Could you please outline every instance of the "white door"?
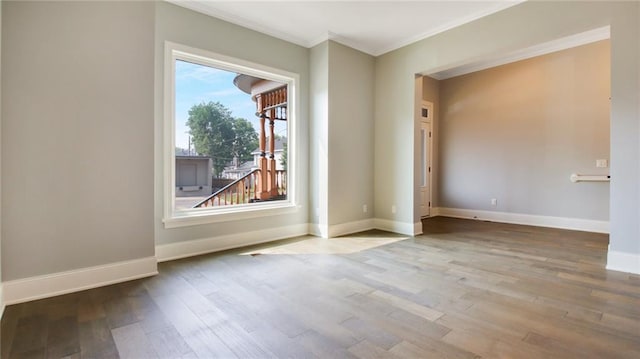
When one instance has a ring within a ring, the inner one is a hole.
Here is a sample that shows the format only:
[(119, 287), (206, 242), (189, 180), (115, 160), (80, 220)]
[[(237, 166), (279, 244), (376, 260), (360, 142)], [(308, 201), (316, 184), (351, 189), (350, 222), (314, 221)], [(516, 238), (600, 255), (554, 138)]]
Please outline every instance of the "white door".
[(178, 166), (177, 175), (176, 186), (195, 186), (197, 183), (197, 168), (196, 164), (192, 163), (179, 163)]
[(431, 199), (431, 147), (432, 133), (431, 128), (432, 120), (433, 104), (428, 102), (423, 102), (421, 111), (420, 144), (420, 194), (421, 198), (420, 205), (421, 210), (420, 211), (421, 217), (426, 217), (430, 215)]

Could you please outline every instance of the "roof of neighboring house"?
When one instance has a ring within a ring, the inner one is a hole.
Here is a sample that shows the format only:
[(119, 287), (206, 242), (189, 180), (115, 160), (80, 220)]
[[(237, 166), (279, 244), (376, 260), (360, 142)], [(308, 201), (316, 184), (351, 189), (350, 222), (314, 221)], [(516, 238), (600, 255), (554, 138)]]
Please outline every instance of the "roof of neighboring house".
[(178, 159), (211, 159), (211, 157), (209, 156), (191, 155), (176, 155), (175, 158)]
[(245, 172), (252, 169), (254, 167), (254, 162), (252, 161), (246, 161), (239, 166), (237, 167), (233, 166), (229, 166), (225, 167), (223, 172), (229, 173), (234, 172)]
[[(275, 150), (279, 152), (280, 150), (281, 152), (284, 148), (284, 143), (286, 143), (286, 138), (276, 138), (275, 143)], [(266, 143), (265, 147), (266, 151), (269, 151), (270, 136), (266, 138)], [(258, 147), (251, 153), (253, 154), (260, 153), (260, 148)]]

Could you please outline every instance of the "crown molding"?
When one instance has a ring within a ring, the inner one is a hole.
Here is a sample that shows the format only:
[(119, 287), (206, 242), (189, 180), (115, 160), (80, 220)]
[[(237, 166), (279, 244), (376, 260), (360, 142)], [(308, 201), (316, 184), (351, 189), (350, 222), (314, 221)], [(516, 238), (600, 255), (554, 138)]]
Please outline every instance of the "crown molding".
[(569, 36), (533, 46), (498, 56), (492, 56), (484, 59), (480, 59), (464, 64), (444, 69), (437, 69), (431, 72), (423, 74), (438, 80), (442, 80), (511, 63), (575, 47), (580, 46), (610, 38), (610, 26), (606, 26), (600, 28), (594, 29), (581, 33)]

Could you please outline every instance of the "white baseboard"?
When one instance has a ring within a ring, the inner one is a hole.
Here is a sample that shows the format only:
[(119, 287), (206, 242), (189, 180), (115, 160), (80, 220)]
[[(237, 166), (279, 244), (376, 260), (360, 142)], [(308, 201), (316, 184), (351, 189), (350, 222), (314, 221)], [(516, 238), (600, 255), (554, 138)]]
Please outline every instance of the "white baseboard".
[(308, 234), (316, 236), (323, 238), (328, 238), (329, 236), (329, 229), (328, 225), (323, 225), (315, 223), (309, 223), (308, 228)]
[(558, 217), (525, 214), (502, 212), (448, 208), (439, 207), (435, 212), (440, 216), (459, 218), (484, 220), (505, 223), (537, 226), (555, 228), (584, 231), (602, 233), (609, 233), (609, 222), (605, 221), (591, 220), (574, 218)]
[(183, 258), (220, 251), (289, 238), (306, 235), (309, 233), (309, 224), (301, 224), (272, 228), (256, 231), (237, 233), (215, 237), (164, 244), (156, 245), (156, 259), (161, 262)]
[(376, 228), (374, 223), (374, 219), (370, 218), (362, 220), (333, 225), (322, 225), (311, 223), (309, 225), (309, 234), (323, 238), (332, 238), (336, 237), (369, 230)]
[(74, 270), (3, 282), (4, 305), (8, 305), (30, 301), (108, 285), (151, 276), (157, 274), (157, 263), (154, 256), (145, 258)]
[(423, 234), (422, 225), (422, 221), (420, 221), (415, 223), (414, 222), (413, 236), (415, 236)]
[(616, 251), (608, 250), (607, 262), (606, 269), (611, 270), (624, 272), (636, 274), (640, 274), (640, 254), (636, 254)]
[(374, 219), (366, 219), (362, 220), (334, 225), (330, 225), (328, 230), (328, 234), (330, 238), (346, 235), (369, 230), (374, 229)]
[(374, 225), (376, 229), (384, 230), (395, 233), (413, 236), (417, 235), (422, 234), (422, 226), (421, 222), (411, 223), (401, 222), (383, 219), (376, 218), (374, 221)]

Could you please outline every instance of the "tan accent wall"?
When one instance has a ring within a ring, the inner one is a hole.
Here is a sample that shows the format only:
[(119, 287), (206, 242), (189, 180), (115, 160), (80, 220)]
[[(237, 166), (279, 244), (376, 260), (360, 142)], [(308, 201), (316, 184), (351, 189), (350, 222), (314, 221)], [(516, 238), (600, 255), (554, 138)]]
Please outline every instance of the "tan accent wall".
[[(571, 173), (590, 174), (609, 174), (609, 168), (596, 168), (596, 158), (609, 160), (610, 114), (610, 40), (606, 40), (440, 81), (440, 129), (439, 206), (453, 208), (486, 210), (584, 219), (609, 220), (609, 182), (573, 183), (568, 180)], [(497, 207), (490, 204), (491, 198), (497, 198)]]

